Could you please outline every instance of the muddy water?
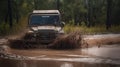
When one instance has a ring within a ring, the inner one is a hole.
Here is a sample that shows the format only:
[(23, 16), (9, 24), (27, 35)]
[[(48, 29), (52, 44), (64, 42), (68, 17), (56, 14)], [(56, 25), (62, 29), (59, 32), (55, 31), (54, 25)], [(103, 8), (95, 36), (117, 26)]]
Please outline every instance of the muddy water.
[[(7, 50), (9, 54), (23, 56), (25, 56), (25, 59), (20, 59), (14, 58), (10, 59), (10, 55), (8, 58), (8, 56), (4, 56), (2, 55), (0, 59), (0, 67), (120, 67), (120, 52), (119, 54), (120, 50), (120, 46), (118, 46), (114, 45), (116, 46), (111, 46), (95, 47), (86, 49), (80, 50), (82, 49), (70, 50), (56, 50), (44, 49), (32, 50), (34, 49), (29, 50), (25, 50), (11, 49)], [(115, 35), (109, 34), (111, 35), (104, 35), (100, 36), (102, 35), (93, 36), (89, 36), (85, 39), (92, 39), (92, 38), (94, 39), (112, 37), (113, 39), (113, 36), (118, 38), (120, 37), (120, 33), (119, 35)], [(11, 57), (13, 57), (12, 55)]]
[(98, 64), (86, 63), (76, 62), (72, 62), (58, 61), (49, 61), (51, 60), (47, 61), (43, 60), (45, 61), (41, 60), (43, 61), (38, 60), (40, 61), (36, 60), (38, 61), (34, 60), (12, 60), (2, 59), (1, 61), (3, 62), (0, 62), (0, 67), (120, 67), (120, 65), (108, 64)]
[[(94, 49), (98, 51), (100, 51), (106, 48), (110, 48), (108, 49), (103, 51), (109, 51), (111, 50), (111, 48), (115, 50), (116, 49), (114, 48), (118, 48), (116, 50), (118, 50), (119, 52), (118, 46), (105, 46), (104, 48), (104, 46), (100, 48), (97, 47), (85, 49), (67, 50), (58, 50), (42, 49), (36, 49), (24, 50), (12, 49), (6, 50), (10, 53), (8, 54), (14, 55), (12, 54), (22, 56), (28, 57), (24, 59), (18, 59), (16, 58), (10, 59), (10, 56), (6, 58), (6, 56), (4, 56), (4, 57), (0, 59), (0, 67), (120, 67), (120, 59), (116, 59), (119, 57), (115, 58), (117, 57), (108, 58), (106, 56), (108, 55), (105, 55), (105, 56), (101, 54), (103, 52), (101, 52), (97, 54), (92, 53)], [(88, 55), (86, 54), (87, 52), (91, 54)], [(109, 53), (111, 52), (107, 52)]]

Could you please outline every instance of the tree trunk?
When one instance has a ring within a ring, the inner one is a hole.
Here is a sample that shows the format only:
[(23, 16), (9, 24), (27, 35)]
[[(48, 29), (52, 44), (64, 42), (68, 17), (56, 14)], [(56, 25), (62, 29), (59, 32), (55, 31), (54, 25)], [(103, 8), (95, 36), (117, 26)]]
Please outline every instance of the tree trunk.
[(111, 26), (111, 18), (110, 20), (111, 16), (111, 10), (112, 0), (107, 0), (107, 19), (106, 24), (106, 28), (108, 31)]
[(91, 25), (91, 5), (90, 0), (88, 0), (88, 7), (87, 5), (88, 11), (88, 16), (87, 21), (88, 19), (88, 25), (86, 26), (90, 27)]
[(38, 9), (37, 5), (37, 1), (35, 0), (34, 1), (34, 9), (37, 10)]
[(11, 5), (12, 1), (10, 0), (8, 0), (8, 11), (9, 21), (10, 29), (13, 25), (13, 21), (12, 14), (12, 3)]
[(16, 21), (18, 24), (19, 20), (19, 12), (17, 3), (15, 3), (16, 7)]
[(57, 10), (61, 9), (60, 8), (60, 2), (61, 1), (57, 0), (56, 5)]

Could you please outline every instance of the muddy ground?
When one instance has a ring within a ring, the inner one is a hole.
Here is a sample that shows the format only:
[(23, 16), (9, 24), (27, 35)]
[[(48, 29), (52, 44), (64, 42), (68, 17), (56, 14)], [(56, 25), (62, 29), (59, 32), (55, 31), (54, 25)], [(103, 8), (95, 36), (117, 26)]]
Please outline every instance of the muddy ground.
[[(111, 46), (112, 47), (111, 45), (117, 44), (118, 45), (113, 50), (117, 49), (116, 48), (117, 47), (119, 50), (120, 40), (120, 34), (104, 34), (102, 35), (84, 35), (83, 38), (86, 44), (87, 42), (88, 46), (88, 47), (84, 49), (86, 50), (80, 49), (61, 50), (49, 49), (14, 49), (7, 46), (5, 46), (5, 45), (8, 40), (4, 38), (0, 39), (0, 43), (2, 47), (2, 49), (0, 46), (0, 66), (5, 67), (9, 67), (7, 66), (14, 67), (41, 67), (39, 66), (44, 67), (80, 67), (78, 66), (85, 67), (118, 67), (120, 66), (119, 62), (120, 64), (120, 60), (119, 56), (118, 59), (114, 58), (112, 58), (101, 56), (103, 54), (97, 56), (91, 53), (88, 53), (89, 48), (96, 46), (96, 47), (94, 48), (98, 50), (100, 47), (102, 51), (102, 47), (103, 48), (107, 49), (103, 46), (106, 45), (109, 47)], [(15, 38), (14, 36), (13, 38)], [(93, 48), (92, 50), (94, 50)]]
[[(49, 49), (43, 49), (45, 48), (41, 49), (37, 48), (39, 49), (18, 49), (10, 48), (8, 45), (7, 47), (3, 47), (6, 48), (8, 53), (10, 52), (10, 53), (22, 55), (29, 56), (37, 56), (46, 54), (47, 55), (51, 56), (56, 55), (53, 57), (57, 57), (57, 54), (59, 57), (59, 54), (67, 54), (65, 53), (70, 54), (77, 54), (81, 55), (81, 50), (82, 49), (77, 48), (79, 49), (75, 49), (65, 50), (66, 49), (61, 50)], [(105, 34), (101, 35), (86, 35), (88, 36), (84, 35), (82, 36), (84, 41), (86, 42), (83, 42), (88, 44), (88, 47), (87, 48), (91, 47), (96, 46), (99, 48), (104, 45), (109, 45), (118, 44), (119, 46), (120, 42), (120, 34)], [(0, 40), (0, 44), (3, 45), (7, 44), (8, 40), (4, 38), (3, 38), (1, 39)], [(18, 37), (11, 37), (9, 38), (15, 39)], [(83, 53), (82, 53), (83, 56), (85, 54)], [(52, 54), (53, 53), (55, 54)]]
[(88, 35), (86, 36), (85, 34), (84, 39), (89, 45), (90, 46), (99, 46), (99, 47), (103, 45), (109, 45), (116, 44), (120, 44), (120, 34), (105, 34), (101, 35)]

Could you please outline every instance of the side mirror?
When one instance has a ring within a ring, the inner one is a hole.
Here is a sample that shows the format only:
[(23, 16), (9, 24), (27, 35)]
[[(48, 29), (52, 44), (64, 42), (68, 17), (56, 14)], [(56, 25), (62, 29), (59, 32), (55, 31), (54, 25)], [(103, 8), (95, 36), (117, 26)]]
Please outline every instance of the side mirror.
[(61, 22), (61, 27), (64, 27), (65, 26), (65, 22)]

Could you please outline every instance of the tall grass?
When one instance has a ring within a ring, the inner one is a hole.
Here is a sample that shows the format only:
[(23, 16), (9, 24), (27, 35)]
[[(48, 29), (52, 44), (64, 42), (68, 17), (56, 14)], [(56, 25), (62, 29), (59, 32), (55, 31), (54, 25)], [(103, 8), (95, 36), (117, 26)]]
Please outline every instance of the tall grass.
[(91, 27), (81, 26), (77, 26), (66, 24), (68, 25), (65, 25), (64, 29), (65, 33), (71, 33), (69, 32), (79, 31), (84, 34), (96, 34), (109, 33), (120, 33), (120, 25), (118, 26), (111, 26), (111, 27), (108, 31), (105, 26), (106, 25), (97, 26)]
[(27, 17), (26, 16), (22, 18), (21, 18), (19, 22), (16, 22), (14, 19), (13, 23), (13, 27), (11, 28), (10, 29), (9, 23), (5, 22), (2, 22), (0, 25), (0, 36), (9, 35), (18, 33), (24, 29), (25, 29), (25, 28), (27, 24)]
[[(89, 28), (84, 25), (80, 26), (81, 25), (74, 26), (74, 24), (72, 23), (68, 24), (66, 24), (64, 28), (65, 33), (70, 33), (71, 32), (78, 31), (85, 34), (91, 34), (106, 33), (120, 33), (120, 25), (116, 26), (110, 26), (112, 27), (108, 30), (107, 31), (105, 25), (100, 25), (92, 27)], [(10, 28), (9, 23), (4, 22), (0, 23), (0, 35), (6, 35), (19, 33), (19, 32), (24, 30), (27, 25), (27, 21), (28, 23), (27, 18), (28, 20), (27, 16), (23, 17), (22, 17), (18, 23), (14, 21), (16, 20), (14, 20), (13, 26), (14, 27)]]
[(0, 24), (0, 35), (6, 35), (9, 31), (10, 30), (9, 25), (8, 23), (3, 22), (1, 23)]

